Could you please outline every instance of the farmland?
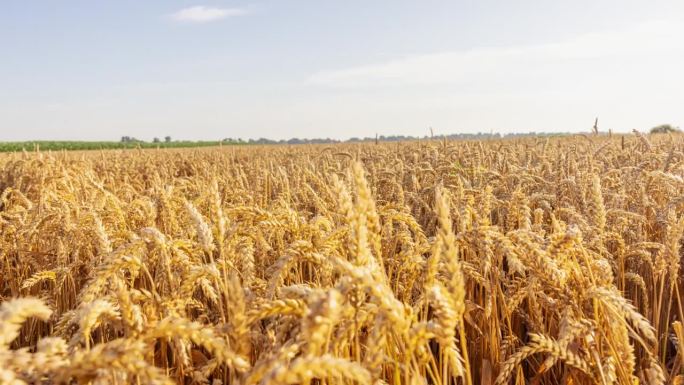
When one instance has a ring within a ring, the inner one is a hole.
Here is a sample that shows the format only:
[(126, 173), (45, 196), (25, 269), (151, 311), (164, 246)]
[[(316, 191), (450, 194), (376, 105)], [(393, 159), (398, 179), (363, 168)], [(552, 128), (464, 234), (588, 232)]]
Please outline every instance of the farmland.
[(128, 149), (145, 148), (185, 148), (200, 147), (219, 146), (223, 144), (236, 144), (218, 141), (183, 141), (161, 142), (148, 142), (138, 141), (132, 142), (96, 141), (26, 141), (24, 142), (0, 142), (0, 152), (39, 151), (86, 150)]
[(57, 152), (31, 151), (0, 155), (0, 384), (162, 384), (173, 383), (196, 384), (679, 384), (684, 382), (684, 337), (679, 244), (684, 230), (684, 137), (677, 135), (636, 136), (584, 136), (506, 140), (288, 146), (236, 146), (138, 151)]

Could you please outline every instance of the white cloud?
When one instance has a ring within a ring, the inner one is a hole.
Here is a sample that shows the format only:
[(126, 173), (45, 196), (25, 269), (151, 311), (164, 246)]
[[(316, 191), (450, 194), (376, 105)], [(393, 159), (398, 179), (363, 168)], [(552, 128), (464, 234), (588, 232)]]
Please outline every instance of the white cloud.
[(639, 24), (623, 30), (583, 34), (558, 43), (472, 49), (467, 51), (455, 51), (413, 55), (390, 61), (342, 69), (321, 71), (309, 77), (308, 84), (341, 88), (403, 86), (409, 85), (418, 86), (456, 85), (472, 91), (483, 92), (498, 92), (515, 88), (523, 92), (552, 85), (570, 87), (589, 82), (613, 86), (621, 80), (642, 82), (653, 76), (661, 80), (669, 76), (670, 80), (680, 79), (675, 63), (684, 63), (684, 52), (680, 44), (684, 31), (683, 25), (667, 22), (653, 21)]
[(184, 8), (170, 15), (172, 20), (183, 23), (206, 23), (236, 16), (241, 16), (247, 14), (246, 10), (238, 8), (219, 8), (203, 6), (194, 6), (192, 7)]

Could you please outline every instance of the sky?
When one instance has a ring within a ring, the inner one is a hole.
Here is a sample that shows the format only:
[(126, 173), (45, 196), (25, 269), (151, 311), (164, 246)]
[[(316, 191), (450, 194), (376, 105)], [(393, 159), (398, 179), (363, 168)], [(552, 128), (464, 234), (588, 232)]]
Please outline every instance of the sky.
[(663, 122), (684, 127), (684, 1), (577, 0), (573, 1), (299, 0), (114, 0), (1, 0), (0, 5), (0, 141), (35, 140), (116, 140), (125, 135), (147, 140), (168, 135), (175, 139), (214, 140), (225, 138), (337, 138), (428, 134), (431, 126), (436, 134), (491, 132), (576, 132), (589, 130), (598, 116), (600, 130), (646, 130)]

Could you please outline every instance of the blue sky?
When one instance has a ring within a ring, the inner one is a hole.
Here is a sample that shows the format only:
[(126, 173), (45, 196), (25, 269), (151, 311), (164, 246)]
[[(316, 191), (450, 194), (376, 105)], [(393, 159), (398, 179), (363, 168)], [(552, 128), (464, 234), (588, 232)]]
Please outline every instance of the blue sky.
[(476, 132), (578, 131), (589, 129), (596, 115), (600, 118), (600, 128), (622, 131), (647, 128), (664, 122), (684, 126), (684, 2), (602, 1), (371, 1), (292, 1), (286, 0), (220, 1), (141, 1), (3, 0), (0, 6), (0, 140), (57, 139), (116, 140), (125, 134), (147, 140), (168, 135), (180, 139), (327, 137), (342, 138), (380, 134), (426, 135), (431, 125), (437, 133)]

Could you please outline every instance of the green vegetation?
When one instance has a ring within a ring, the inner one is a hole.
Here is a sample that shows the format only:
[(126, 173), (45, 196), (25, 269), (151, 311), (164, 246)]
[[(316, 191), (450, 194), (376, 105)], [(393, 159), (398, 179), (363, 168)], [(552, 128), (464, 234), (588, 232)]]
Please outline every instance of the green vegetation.
[(140, 141), (130, 142), (102, 141), (25, 141), (23, 142), (0, 142), (0, 152), (29, 151), (40, 149), (41, 151), (80, 150), (117, 149), (159, 148), (203, 147), (236, 144), (236, 142), (218, 141), (184, 141), (152, 142), (144, 142)]
[(412, 136), (396, 135), (358, 138), (360, 137), (353, 137), (343, 141), (329, 138), (320, 138), (304, 139), (296, 138), (275, 140), (264, 138), (243, 140), (242, 138), (225, 138), (219, 141), (174, 141), (169, 135), (163, 138), (157, 137), (148, 142), (128, 136), (122, 136), (120, 141), (50, 141), (46, 140), (36, 141), (8, 142), (0, 142), (0, 152), (33, 151), (37, 149), (44, 151), (81, 150), (120, 149), (153, 148), (171, 148), (204, 147), (224, 145), (289, 145), (312, 144), (331, 144), (345, 142), (349, 143), (372, 142), (390, 142), (430, 140), (481, 140), (511, 138), (538, 137), (557, 137), (571, 135), (567, 133), (546, 133), (542, 132), (514, 133), (492, 133), (464, 133), (444, 135), (424, 136)]
[(652, 134), (671, 133), (676, 132), (680, 132), (679, 128), (673, 126), (669, 124), (664, 124), (651, 128), (650, 133)]
[(328, 138), (295, 138), (275, 140), (264, 138), (255, 139), (225, 138), (219, 141), (193, 141), (173, 140), (169, 135), (162, 138), (154, 137), (150, 143), (130, 136), (122, 136), (120, 141), (51, 141), (47, 140), (14, 142), (0, 142), (0, 152), (33, 151), (37, 149), (44, 151), (116, 149), (206, 147), (224, 145), (276, 145), (322, 144), (372, 142), (390, 142), (430, 140), (480, 140), (510, 138), (566, 136), (570, 133), (546, 133), (542, 132), (514, 133), (501, 134), (492, 132), (486, 133), (463, 133), (443, 135), (417, 136), (392, 135), (388, 136), (381, 135), (372, 137), (353, 137), (346, 140), (340, 140)]

